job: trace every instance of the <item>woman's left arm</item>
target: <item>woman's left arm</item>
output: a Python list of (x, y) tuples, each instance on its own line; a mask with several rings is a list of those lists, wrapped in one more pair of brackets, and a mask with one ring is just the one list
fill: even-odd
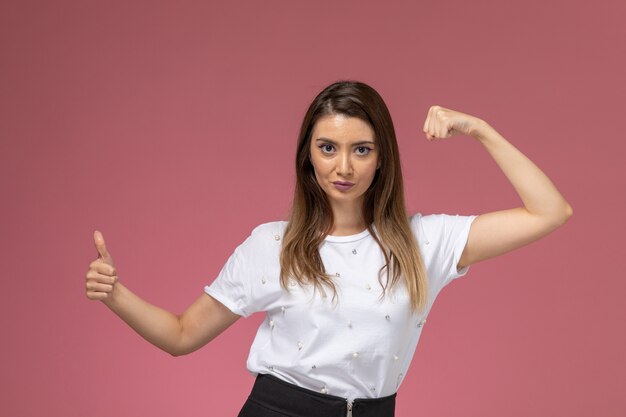
[(427, 139), (432, 140), (446, 138), (459, 134), (470, 136), (480, 142), (490, 154), (511, 183), (525, 206), (478, 215), (472, 223), (467, 243), (457, 266), (459, 270), (466, 266), (516, 249), (539, 239), (564, 224), (573, 215), (573, 209), (546, 175), (528, 158), (510, 143), (486, 122), (476, 117), (438, 106), (431, 106), (424, 127)]

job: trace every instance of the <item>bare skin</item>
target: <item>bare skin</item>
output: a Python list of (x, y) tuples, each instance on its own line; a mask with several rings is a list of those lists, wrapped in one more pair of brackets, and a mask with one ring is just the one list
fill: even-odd
[(98, 254), (98, 258), (92, 262), (86, 275), (87, 281), (87, 298), (94, 300), (100, 300), (139, 334), (149, 342), (174, 356), (179, 356), (193, 352), (208, 343), (236, 321), (240, 316), (233, 313), (222, 304), (207, 294), (202, 294), (182, 315), (177, 315), (148, 303), (137, 296), (119, 282), (113, 260), (106, 247), (102, 234), (96, 230), (94, 234), (94, 241)]
[[(315, 171), (317, 181), (328, 196), (331, 207), (333, 211), (334, 223), (331, 235), (349, 235), (358, 233), (368, 228), (363, 219), (361, 210), (365, 193), (371, 184), (378, 166), (378, 150), (375, 142), (374, 133), (370, 125), (361, 119), (338, 114), (321, 117), (314, 126), (310, 147), (311, 161)], [(332, 182), (336, 181), (349, 182), (355, 184), (349, 189), (344, 191), (337, 188)]]
[(479, 215), (471, 225), (468, 241), (457, 266), (458, 269), (502, 254), (526, 245), (548, 234), (565, 223), (573, 214), (572, 208), (549, 179), (535, 164), (484, 121), (473, 116), (438, 106), (431, 106), (423, 130), (428, 140), (437, 140), (459, 135), (470, 136), (482, 144), (498, 165), (509, 180), (523, 202), (524, 206)]
[[(544, 173), (531, 161), (484, 121), (475, 117), (438, 106), (431, 106), (423, 128), (427, 139), (433, 141), (459, 135), (470, 136), (482, 144), (501, 169), (521, 198), (524, 206), (479, 215), (472, 224), (467, 244), (456, 268), (460, 268), (505, 253), (530, 243), (546, 235), (566, 222), (573, 212), (571, 207)], [(89, 266), (86, 276), (86, 295), (88, 299), (101, 301), (147, 341), (174, 356), (188, 354), (207, 344), (240, 318), (215, 299), (203, 293), (182, 314), (177, 315), (144, 301), (119, 282), (118, 274), (101, 232), (95, 231), (94, 242), (98, 256)], [(371, 127), (360, 119), (332, 115), (320, 118), (313, 128), (311, 146), (311, 158), (318, 182), (328, 195), (335, 219), (331, 235), (351, 235), (366, 229), (360, 209), (364, 192), (370, 185), (378, 165), (378, 152)], [(348, 182), (353, 184), (347, 191), (337, 187), (335, 181)]]

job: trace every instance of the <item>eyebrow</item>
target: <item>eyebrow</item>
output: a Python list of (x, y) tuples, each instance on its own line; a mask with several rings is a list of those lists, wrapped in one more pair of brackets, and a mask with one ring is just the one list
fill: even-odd
[[(371, 145), (375, 145), (374, 141), (363, 140), (361, 141), (355, 142), (350, 145), (355, 146), (356, 146), (368, 144)], [(316, 138), (316, 142), (321, 141), (327, 142), (333, 144), (333, 145), (337, 145), (338, 143), (328, 138), (322, 137)]]

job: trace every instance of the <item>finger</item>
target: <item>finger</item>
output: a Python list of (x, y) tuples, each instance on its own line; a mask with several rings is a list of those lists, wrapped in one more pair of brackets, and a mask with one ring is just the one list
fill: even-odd
[(86, 294), (87, 298), (91, 300), (101, 300), (106, 299), (109, 295), (111, 293), (101, 292), (93, 292), (87, 291)]
[(439, 113), (437, 130), (437, 134), (439, 138), (444, 138), (448, 137), (450, 123), (451, 123), (448, 115), (444, 110), (440, 110)]
[(434, 111), (436, 106), (431, 106), (429, 110), (428, 120), (427, 133), (427, 138), (430, 140), (434, 139), (434, 133), (433, 128), (435, 124), (435, 117)]
[(89, 280), (93, 280), (96, 282), (113, 285), (114, 284), (118, 281), (118, 277), (116, 275), (112, 276), (107, 275), (105, 274), (101, 274), (94, 270), (90, 269), (87, 273), (86, 275), (86, 279)]
[(433, 108), (431, 118), (431, 123), (429, 131), (431, 136), (433, 139), (438, 138), (437, 129), (438, 131), (439, 122), (439, 118), (438, 109), (434, 107)]
[(454, 123), (453, 116), (453, 112), (448, 109), (440, 107), (438, 111), (438, 120), (437, 133), (436, 133), (439, 138), (448, 138), (452, 136), (452, 134)]
[(113, 290), (113, 286), (108, 284), (104, 284), (95, 282), (90, 280), (86, 282), (86, 288), (88, 292), (104, 292), (108, 293), (112, 291)]
[(89, 265), (91, 270), (93, 270), (101, 274), (109, 276), (113, 276), (117, 275), (116, 268), (110, 264), (105, 262), (102, 258), (98, 258)]
[(107, 250), (103, 236), (98, 230), (94, 231), (94, 243), (97, 250), (100, 258), (101, 258), (109, 263), (111, 263), (112, 259), (110, 255)]
[(427, 111), (427, 116), (426, 116), (423, 128), (423, 132), (426, 134), (428, 130), (429, 117), (430, 113), (430, 108), (428, 112)]
[(442, 138), (441, 133), (443, 120), (442, 119), (442, 114), (443, 114), (441, 106), (433, 106), (433, 112), (432, 116), (433, 122), (431, 126), (431, 135), (434, 139), (438, 139)]

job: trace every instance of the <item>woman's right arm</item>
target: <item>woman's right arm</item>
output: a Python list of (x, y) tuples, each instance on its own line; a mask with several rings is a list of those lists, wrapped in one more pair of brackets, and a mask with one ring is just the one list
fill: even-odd
[(94, 241), (98, 254), (98, 259), (92, 262), (86, 275), (86, 281), (87, 298), (94, 300), (100, 300), (140, 335), (149, 342), (174, 356), (179, 356), (193, 352), (208, 343), (236, 321), (240, 316), (233, 313), (225, 306), (207, 294), (202, 294), (182, 315), (177, 315), (146, 302), (120, 283), (117, 278), (117, 273), (111, 257), (106, 248), (102, 235), (97, 230), (94, 234)]

